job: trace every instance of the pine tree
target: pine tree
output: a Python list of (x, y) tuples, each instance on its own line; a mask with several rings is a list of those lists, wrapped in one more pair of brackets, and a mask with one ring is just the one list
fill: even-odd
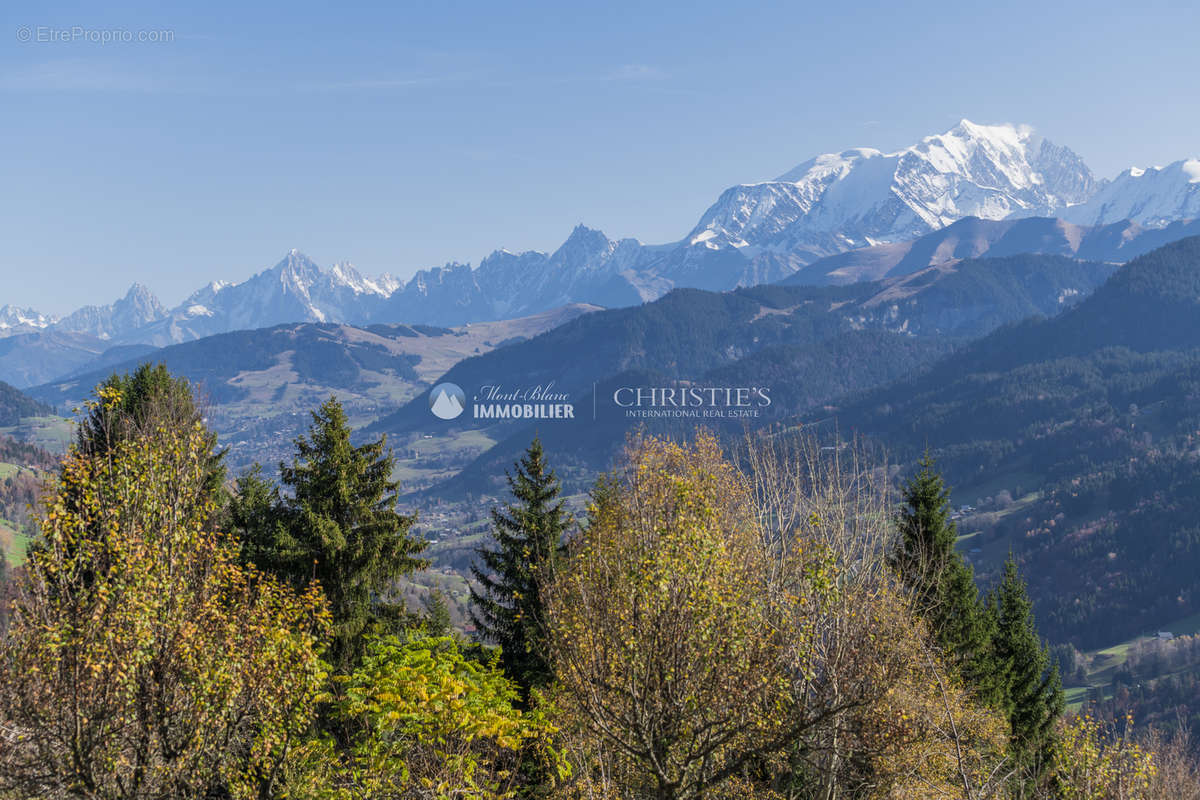
[(1003, 708), (1009, 719), (1013, 749), (1019, 761), (1035, 775), (1040, 774), (1047, 763), (1055, 722), (1064, 709), (1065, 700), (1057, 665), (1052, 665), (1048, 651), (1041, 642), (1036, 631), (1031, 603), (1012, 557), (1006, 561), (1003, 578), (993, 601), (996, 624), (993, 648), (997, 670), (1003, 681)]
[(928, 623), (949, 662), (984, 695), (989, 695), (988, 676), (991, 671), (989, 652), (990, 624), (981, 604), (972, 569), (956, 550), (957, 529), (950, 517), (949, 492), (928, 453), (920, 462), (921, 471), (904, 487), (903, 504), (897, 520), (900, 535), (892, 563), (912, 594), (917, 611)]
[(482, 547), (477, 552), (483, 565), (471, 568), (479, 589), (472, 588), (471, 616), (482, 637), (501, 645), (501, 662), (506, 671), (524, 691), (545, 685), (552, 675), (545, 640), (545, 621), (543, 603), (543, 585), (552, 572), (561, 547), (561, 539), (572, 522), (559, 496), (562, 488), (554, 472), (547, 468), (540, 440), (535, 437), (516, 468), (516, 474), (506, 473), (510, 491), (516, 501), (492, 512), (494, 547)]
[[(385, 596), (397, 579), (427, 565), (417, 555), (425, 545), (408, 533), (415, 518), (396, 512), (398, 484), (390, 478), (395, 462), (384, 438), (358, 446), (352, 445), (346, 416), (339, 402), (333, 396), (314, 412), (309, 434), (296, 439), (296, 457), (291, 466), (279, 465), (283, 484), (290, 492), (285, 494), (273, 517), (259, 527), (251, 545), (266, 568), (278, 573), (299, 587), (316, 578), (329, 600), (334, 630), (329, 656), (334, 668), (344, 672), (356, 666), (365, 646), (364, 635), (372, 626), (386, 627), (402, 613), (402, 606), (387, 602)], [(273, 496), (258, 477), (250, 481), (255, 493), (246, 503), (248, 508), (266, 508)]]

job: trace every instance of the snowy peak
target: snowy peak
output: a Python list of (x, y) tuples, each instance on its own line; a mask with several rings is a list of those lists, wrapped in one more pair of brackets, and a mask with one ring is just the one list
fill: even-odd
[(970, 215), (993, 220), (1013, 216), (1050, 215), (1090, 196), (1096, 186), (1094, 176), (1077, 155), (1040, 137), (1028, 126), (977, 124), (965, 119), (951, 129), (892, 154), (869, 148), (856, 148), (812, 158), (773, 181), (732, 187), (707, 211), (686, 241), (713, 250), (725, 247), (766, 249), (787, 254), (797, 265), (851, 248), (906, 240), (936, 230)]
[(367, 294), (387, 297), (395, 288), (396, 280), (387, 274), (377, 279), (371, 279), (364, 276), (348, 261), (339, 261), (327, 270), (323, 270), (316, 262), (297, 249), (292, 249), (280, 262), (251, 280), (270, 274), (286, 290), (301, 296), (307, 296), (313, 293), (325, 294), (347, 290), (355, 294)]
[(533, 250), (516, 253), (506, 249), (495, 250), (481, 261), (477, 269), (458, 263), (420, 271), (391, 295), (375, 319), (382, 322), (412, 322), (443, 325), (511, 318), (537, 313), (575, 302), (576, 298), (587, 297), (589, 303), (607, 306), (631, 305), (669, 289), (647, 278), (656, 288), (644, 296), (637, 286), (638, 274), (653, 270), (664, 248), (646, 247), (632, 238), (613, 242), (603, 232), (580, 224), (552, 254)]
[(122, 298), (108, 305), (94, 305), (84, 306), (56, 323), (55, 327), (60, 330), (91, 335), (103, 340), (120, 340), (132, 335), (138, 330), (163, 318), (167, 312), (155, 295), (145, 286), (134, 283)]
[(305, 255), (296, 249), (292, 249), (279, 263), (256, 278), (266, 275), (271, 275), (279, 284), (283, 292), (296, 294), (307, 298), (309, 288), (321, 278), (322, 272), (319, 266)]
[(0, 307), (0, 334), (5, 335), (20, 332), (29, 332), (45, 328), (54, 323), (55, 319), (29, 308), (22, 308), (7, 304)]
[(123, 298), (114, 303), (114, 310), (118, 313), (130, 316), (138, 320), (137, 324), (142, 324), (160, 318), (165, 315), (166, 309), (149, 288), (139, 283), (134, 283)]
[(860, 147), (846, 150), (839, 153), (819, 155), (799, 165), (783, 175), (775, 179), (775, 182), (800, 183), (811, 177), (818, 176), (844, 177), (848, 170), (858, 161), (884, 156), (881, 151), (871, 148)]
[(600, 231), (579, 224), (574, 229), (566, 241), (549, 257), (561, 269), (569, 270), (588, 269), (600, 266), (612, 254), (616, 244)]
[(1172, 163), (1164, 167), (1130, 168), (1102, 186), (1089, 201), (1068, 211), (1064, 216), (1074, 222), (1091, 225), (1101, 225), (1127, 219), (1148, 227), (1163, 227), (1176, 221), (1200, 217), (1200, 159), (1187, 159)]

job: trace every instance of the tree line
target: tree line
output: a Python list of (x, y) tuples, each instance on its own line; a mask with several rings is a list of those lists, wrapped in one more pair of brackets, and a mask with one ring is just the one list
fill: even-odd
[(0, 796), (19, 798), (590, 798), (1141, 798), (1200, 797), (1194, 762), (1175, 743), (1146, 743), (1089, 716), (1065, 720), (1058, 675), (1037, 632), (1023, 581), (1011, 561), (998, 588), (983, 596), (956, 548), (947, 489), (928, 458), (896, 500), (888, 474), (853, 447), (830, 452), (814, 442), (774, 432), (728, 447), (703, 431), (687, 442), (633, 435), (617, 467), (596, 482), (580, 519), (569, 514), (549, 458), (536, 438), (507, 477), (511, 499), (492, 513), (493, 537), (480, 551), (472, 582), (473, 639), (450, 631), (444, 603), (411, 610), (399, 598), (396, 581), (426, 566), (411, 516), (398, 511), (392, 456), (383, 439), (356, 445), (338, 401), (323, 403), (275, 481), (259, 468), (228, 481), (221, 451), (184, 381), (149, 365), (100, 385), (38, 514), (39, 536), (19, 579), (0, 653)]

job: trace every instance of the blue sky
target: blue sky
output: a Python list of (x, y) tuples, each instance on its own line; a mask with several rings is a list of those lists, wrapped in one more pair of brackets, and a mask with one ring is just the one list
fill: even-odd
[[(862, 145), (893, 149), (947, 129), (964, 116), (978, 122), (1024, 122), (1080, 153), (1100, 175), (1200, 154), (1197, 36), (1200, 12), (1183, 4), (1006, 3), (978, 9), (975, 4), (877, 2), (804, 4), (521, 3), (354, 4), (205, 2), (185, 9), (164, 4), (8, 2), (0, 12), (0, 275), (0, 300), (60, 314), (87, 302), (110, 302), (136, 280), (148, 285), (170, 306), (210, 279), (242, 280), (297, 246), (323, 265), (346, 258), (368, 273), (390, 271), (401, 276), (450, 260), (475, 262), (494, 248), (554, 249), (577, 222), (655, 243), (680, 238), (725, 186), (776, 176), (816, 153)], [(93, 38), (104, 31), (130, 31), (134, 42), (44, 41), (77, 27)], [(172, 42), (138, 42), (141, 32), (171, 31)]]

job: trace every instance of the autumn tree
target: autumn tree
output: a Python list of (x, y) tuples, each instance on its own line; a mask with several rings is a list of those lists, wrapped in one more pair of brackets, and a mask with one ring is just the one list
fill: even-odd
[[(31, 552), (9, 635), (0, 647), (0, 723), (10, 734), (0, 745), (0, 788), (14, 797), (76, 797), (116, 799), (274, 796), (293, 748), (309, 728), (326, 672), (319, 657), (329, 617), (318, 586), (300, 595), (276, 580), (238, 562), (235, 542), (212, 530), (213, 437), (198, 422), (153, 426), (108, 442), (101, 454), (82, 441), (66, 459), (41, 515), (42, 545)], [(109, 387), (104, 401), (120, 406), (124, 400)], [(92, 419), (113, 419), (114, 411), (94, 412)]]
[(1127, 719), (1124, 734), (1106, 727), (1090, 715), (1084, 714), (1073, 718), (1062, 725), (1059, 734), (1048, 749), (1051, 760), (1047, 772), (1053, 776), (1055, 795), (1063, 800), (1151, 800), (1155, 777), (1154, 754), (1132, 739), (1128, 733), (1132, 720)]
[(892, 564), (899, 534), (893, 522), (894, 503), (889, 465), (863, 442), (851, 440), (833, 446), (804, 433), (770, 430), (746, 437), (734, 455), (752, 489), (752, 505), (772, 564), (769, 591), (787, 594), (788, 575), (806, 562), (791, 553), (826, 552), (836, 591), (826, 594), (824, 603), (805, 609), (811, 669), (792, 683), (790, 717), (809, 722), (781, 756), (770, 786), (784, 797), (828, 797), (854, 796), (986, 798), (1009, 782), (1013, 770), (1006, 754), (1005, 718), (980, 705), (972, 689), (946, 662), (926, 623), (915, 616), (911, 597)]
[(243, 547), (243, 558), (284, 578), (299, 590), (316, 580), (327, 595), (334, 625), (329, 657), (336, 671), (349, 672), (362, 655), (366, 632), (396, 626), (404, 607), (387, 599), (395, 581), (427, 564), (417, 556), (425, 546), (409, 532), (415, 518), (396, 511), (399, 483), (391, 479), (395, 461), (383, 438), (355, 446), (351, 441), (351, 431), (342, 406), (333, 396), (313, 412), (309, 433), (295, 440), (296, 454), (292, 464), (280, 464), (282, 493), (256, 471), (241, 478), (230, 515)]
[(543, 687), (551, 680), (553, 673), (546, 641), (545, 585), (552, 577), (563, 539), (571, 523), (570, 515), (564, 510), (559, 481), (547, 464), (540, 440), (536, 436), (513, 472), (506, 475), (513, 502), (492, 511), (492, 542), (476, 550), (481, 564), (471, 569), (478, 587), (471, 588), (471, 617), (483, 638), (501, 646), (501, 661), (507, 673), (524, 689)]
[(697, 798), (747, 765), (763, 743), (778, 736), (776, 709), (786, 689), (774, 667), (783, 643), (771, 634), (762, 585), (765, 567), (743, 481), (723, 459), (715, 439), (703, 435), (691, 448), (651, 438), (631, 442), (617, 490), (603, 494), (550, 596), (549, 615), (557, 675), (569, 703), (590, 735), (609, 744), (626, 767), (625, 776), (634, 790), (656, 798)]
[(466, 800), (504, 800), (515, 796), (524, 767), (532, 764), (539, 773), (565, 778), (567, 766), (553, 747), (556, 728), (539, 703), (527, 709), (520, 708), (518, 690), (493, 661), (483, 662), (467, 656), (452, 637), (420, 637), (404, 640), (389, 636), (370, 640), (362, 662), (346, 680), (332, 713), (347, 733), (348, 744), (340, 748), (324, 738), (307, 744), (289, 783), (289, 796), (301, 800), (344, 800), (404, 798), (462, 798)]

